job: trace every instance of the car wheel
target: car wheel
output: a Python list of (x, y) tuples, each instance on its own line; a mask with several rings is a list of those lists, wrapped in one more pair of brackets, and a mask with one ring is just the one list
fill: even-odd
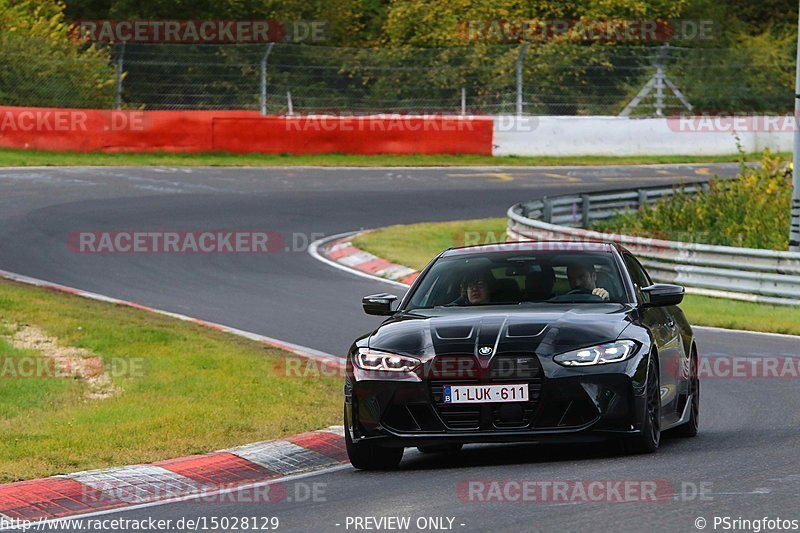
[(464, 444), (443, 444), (439, 445), (429, 445), (421, 446), (417, 447), (418, 451), (422, 453), (430, 454), (447, 453), (455, 453), (459, 452), (462, 448)]
[(692, 403), (690, 409), (690, 417), (687, 422), (674, 429), (673, 434), (679, 437), (693, 437), (698, 434), (699, 426), (700, 404), (700, 385), (697, 364), (697, 355), (693, 354), (690, 365), (690, 370), (689, 393), (692, 399)]
[(661, 401), (659, 368), (655, 357), (651, 356), (648, 365), (648, 374), (646, 386), (646, 397), (644, 419), (641, 433), (629, 438), (623, 442), (624, 451), (637, 454), (652, 453), (656, 451), (660, 443), (661, 429)]
[(355, 469), (366, 470), (388, 470), (396, 468), (402, 460), (404, 448), (387, 448), (381, 447), (368, 440), (354, 443), (351, 437), (349, 428), (345, 423), (345, 433), (346, 449), (350, 462)]

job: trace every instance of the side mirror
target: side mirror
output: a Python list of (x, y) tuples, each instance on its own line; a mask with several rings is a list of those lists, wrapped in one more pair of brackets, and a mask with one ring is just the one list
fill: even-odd
[(398, 297), (392, 294), (384, 293), (362, 297), (362, 305), (365, 313), (371, 315), (390, 315), (394, 313), (392, 309), (393, 305), (398, 298)]
[(643, 307), (673, 306), (681, 303), (685, 292), (684, 287), (678, 285), (668, 284), (655, 284), (641, 289), (644, 300)]

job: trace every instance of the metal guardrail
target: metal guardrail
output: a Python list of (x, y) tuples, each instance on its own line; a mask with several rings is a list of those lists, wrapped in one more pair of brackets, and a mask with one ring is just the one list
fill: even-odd
[(637, 256), (655, 281), (683, 285), (691, 293), (747, 301), (784, 305), (800, 305), (800, 253), (689, 243), (615, 234), (609, 234), (583, 229), (594, 221), (605, 219), (623, 210), (635, 210), (644, 205), (651, 204), (680, 190), (692, 194), (708, 185), (704, 183), (692, 183), (680, 186), (639, 188), (641, 189), (557, 196), (514, 205), (507, 211), (508, 221), (507, 241), (544, 240), (611, 241), (623, 245)]

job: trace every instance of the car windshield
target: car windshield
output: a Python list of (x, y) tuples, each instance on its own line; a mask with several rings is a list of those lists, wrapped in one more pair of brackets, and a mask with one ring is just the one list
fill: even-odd
[(522, 305), (528, 303), (602, 303), (607, 302), (624, 303), (627, 299), (618, 267), (611, 252), (503, 252), (478, 252), (440, 258), (424, 276), (405, 306), (405, 311), (439, 307), (466, 307), (482, 305)]

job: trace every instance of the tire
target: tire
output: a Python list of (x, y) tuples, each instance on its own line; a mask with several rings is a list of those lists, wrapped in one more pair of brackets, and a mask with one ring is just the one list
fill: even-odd
[(688, 421), (675, 428), (671, 433), (676, 436), (687, 438), (694, 437), (698, 434), (699, 428), (700, 404), (700, 385), (697, 364), (697, 354), (693, 352), (690, 366), (690, 371), (689, 392), (692, 396), (692, 405), (690, 409), (690, 417)]
[(462, 448), (464, 444), (442, 444), (440, 445), (432, 445), (418, 446), (417, 448), (419, 452), (427, 454), (452, 453), (458, 453)]
[(646, 387), (644, 422), (641, 433), (630, 437), (623, 441), (623, 451), (632, 454), (642, 454), (653, 453), (658, 449), (661, 435), (661, 402), (659, 369), (655, 357), (651, 356), (648, 365), (648, 373)]
[(346, 449), (350, 462), (355, 469), (364, 470), (390, 470), (396, 468), (402, 460), (404, 448), (383, 448), (368, 440), (355, 443), (352, 440), (349, 427), (345, 424), (345, 433)]

